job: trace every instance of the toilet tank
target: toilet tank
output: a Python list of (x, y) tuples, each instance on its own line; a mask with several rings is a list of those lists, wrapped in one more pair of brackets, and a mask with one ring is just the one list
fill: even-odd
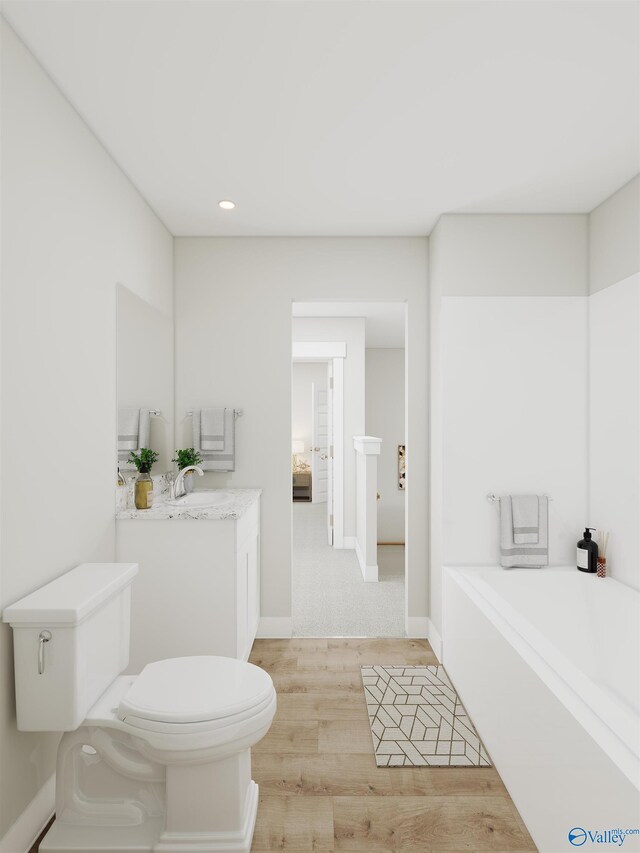
[(136, 563), (86, 563), (75, 568), (6, 608), (2, 619), (13, 627), (17, 721), (19, 731), (72, 731), (80, 726), (91, 707), (112, 682), (129, 665), (130, 585), (138, 570)]

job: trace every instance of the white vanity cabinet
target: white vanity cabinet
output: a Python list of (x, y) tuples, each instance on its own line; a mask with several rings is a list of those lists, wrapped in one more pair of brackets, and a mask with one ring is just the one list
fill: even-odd
[(247, 659), (257, 632), (260, 604), (260, 500), (257, 491), (255, 498), (236, 518), (180, 517), (142, 517), (135, 513), (117, 519), (117, 561), (138, 563), (140, 570), (132, 586), (131, 609), (131, 651), (128, 672), (137, 673), (150, 661), (189, 655), (218, 655)]

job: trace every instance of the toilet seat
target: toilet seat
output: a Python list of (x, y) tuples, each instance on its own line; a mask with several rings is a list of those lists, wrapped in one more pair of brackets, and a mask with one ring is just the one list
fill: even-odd
[(273, 685), (270, 677), (260, 668), (240, 660), (215, 656), (195, 656), (168, 659), (148, 664), (137, 677), (120, 700), (117, 716), (126, 725), (151, 731), (173, 734), (218, 730), (259, 714), (273, 703)]
[(258, 667), (240, 660), (210, 656), (198, 656), (163, 660), (150, 664), (137, 676), (119, 676), (89, 711), (83, 722), (84, 726), (116, 730), (136, 739), (137, 747), (150, 759), (168, 763), (184, 760), (205, 760), (222, 757), (252, 745), (269, 730), (277, 705), (276, 693), (270, 676)]

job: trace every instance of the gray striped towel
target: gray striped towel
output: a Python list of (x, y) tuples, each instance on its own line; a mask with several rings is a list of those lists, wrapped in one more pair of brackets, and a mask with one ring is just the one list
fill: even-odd
[(134, 465), (128, 462), (130, 451), (138, 451), (142, 448), (149, 447), (150, 439), (150, 410), (127, 407), (123, 407), (118, 409), (118, 464), (121, 471), (131, 471), (136, 470)]
[(544, 496), (537, 496), (538, 512), (538, 540), (536, 544), (530, 543), (517, 543), (514, 539), (514, 517), (512, 496), (508, 495), (500, 498), (500, 563), (503, 568), (526, 567), (540, 567), (547, 566), (549, 562), (548, 543), (549, 526), (548, 517), (548, 498)]
[(201, 430), (201, 410), (193, 410), (192, 420), (193, 438), (193, 447), (199, 451), (204, 460), (199, 466), (205, 471), (233, 472), (235, 468), (235, 417), (233, 408), (225, 408), (224, 413), (224, 449), (219, 451), (206, 450), (202, 445)]
[(201, 433), (200, 438), (202, 451), (223, 451), (225, 447), (225, 408), (219, 407), (214, 408), (201, 409), (200, 421)]
[(513, 537), (515, 545), (532, 544), (538, 544), (539, 540), (539, 500), (537, 495), (512, 495), (511, 499), (513, 523)]
[(136, 408), (120, 408), (118, 411), (118, 450), (123, 451), (138, 450), (140, 410)]

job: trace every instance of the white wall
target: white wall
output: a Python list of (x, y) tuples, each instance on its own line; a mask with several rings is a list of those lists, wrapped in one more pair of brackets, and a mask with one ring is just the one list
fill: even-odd
[(366, 436), (356, 436), (352, 439), (356, 460), (356, 518), (355, 549), (364, 582), (378, 582), (377, 514), (378, 468), (381, 445), (380, 437)]
[(589, 437), (590, 524), (611, 532), (608, 553), (608, 573), (613, 577), (640, 590), (640, 564), (637, 556), (640, 527), (640, 191), (640, 179), (636, 178), (594, 210), (590, 217), (591, 279), (589, 306), (590, 431)]
[(215, 401), (244, 408), (245, 415), (238, 420), (236, 473), (206, 475), (210, 484), (263, 487), (262, 544), (262, 614), (267, 617), (290, 617), (291, 551), (290, 475), (291, 385), (291, 301), (406, 301), (408, 305), (408, 380), (407, 459), (411, 474), (406, 497), (409, 530), (407, 591), (410, 616), (427, 621), (427, 412), (428, 408), (427, 365), (427, 238), (177, 238), (175, 242), (176, 298), (176, 423), (180, 423), (187, 409)]
[(344, 510), (343, 535), (352, 539), (356, 536), (356, 462), (352, 436), (364, 434), (365, 421), (365, 318), (303, 318), (293, 317), (293, 342), (316, 342), (321, 341), (346, 343), (346, 354), (343, 371), (343, 419), (344, 423), (343, 440), (344, 453), (343, 476), (343, 504)]
[(527, 296), (584, 295), (588, 273), (588, 254), (586, 237), (588, 222), (586, 215), (542, 214), (448, 214), (441, 217), (436, 227), (439, 253), (442, 259), (442, 294), (450, 296)]
[(588, 217), (584, 215), (443, 215), (430, 238), (431, 386), (430, 618), (438, 631), (441, 627), (441, 565), (497, 563), (497, 512), (484, 496), (490, 492), (536, 491), (551, 495), (551, 560), (573, 563), (573, 550), (587, 515), (587, 345)]
[(607, 552), (608, 574), (640, 590), (640, 564), (638, 558), (638, 543), (640, 532), (640, 273), (589, 296), (590, 434), (589, 439), (590, 497), (590, 525), (611, 532)]
[(319, 390), (327, 390), (327, 373), (328, 367), (326, 363), (306, 363), (298, 362), (293, 364), (292, 373), (292, 439), (304, 440), (305, 446), (305, 452), (297, 455), (299, 460), (311, 464), (312, 428), (312, 383)]
[(405, 385), (405, 350), (397, 348), (366, 348), (365, 352), (366, 402), (365, 434), (382, 438), (381, 452), (378, 462), (378, 490), (381, 496), (378, 505), (378, 542), (403, 542), (405, 533), (405, 503), (406, 493), (398, 488), (397, 446), (404, 443)]
[(593, 293), (623, 280), (640, 270), (640, 175), (638, 175), (593, 210), (589, 217), (589, 228), (590, 292)]
[[(174, 468), (171, 460), (174, 455), (174, 431), (173, 318), (137, 296), (124, 286), (119, 286), (117, 293), (117, 399), (118, 407), (144, 408), (159, 410), (161, 414), (150, 418), (149, 446), (160, 455), (153, 469), (154, 474), (166, 472)], [(127, 469), (121, 465), (121, 470), (127, 470), (128, 477), (136, 473), (133, 466)]]
[[(116, 282), (120, 282), (164, 313), (172, 314), (172, 238), (76, 113), (9, 28), (1, 21), (2, 33), (2, 492), (0, 608), (82, 562), (114, 558), (114, 489), (116, 465)], [(0, 838), (7, 832), (54, 770), (56, 735), (17, 732), (14, 705), (11, 630), (0, 626)]]
[[(448, 249), (448, 226), (442, 217), (429, 237), (429, 385), (430, 393), (429, 426), (429, 615), (434, 632), (442, 633), (442, 569), (443, 563), (442, 546), (444, 474), (443, 469), (443, 369), (442, 346), (442, 300), (451, 253)], [(438, 649), (439, 659), (442, 659), (441, 649)]]

